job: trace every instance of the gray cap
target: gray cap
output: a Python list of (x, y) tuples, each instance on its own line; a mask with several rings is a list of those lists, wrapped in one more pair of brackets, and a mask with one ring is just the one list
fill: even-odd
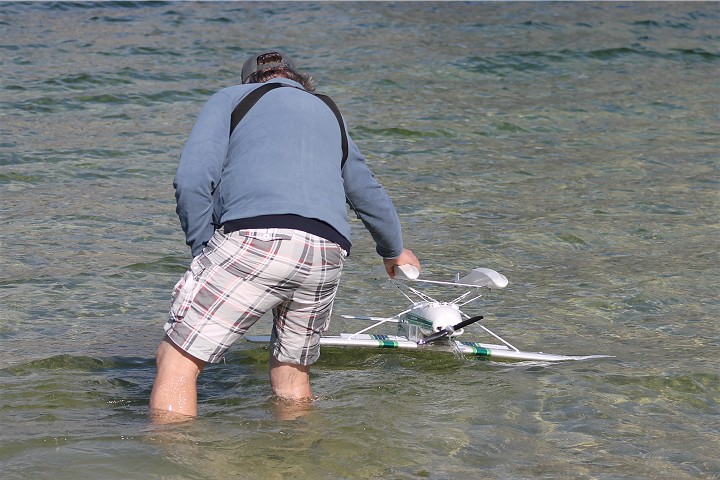
[[(254, 73), (261, 70), (278, 67), (288, 67), (295, 70), (295, 63), (285, 54), (277, 50), (272, 50), (254, 55), (247, 59), (243, 64), (241, 76), (243, 84), (249, 76)], [(258, 64), (258, 58), (268, 54), (275, 54), (279, 56), (281, 60), (277, 62), (264, 63)]]

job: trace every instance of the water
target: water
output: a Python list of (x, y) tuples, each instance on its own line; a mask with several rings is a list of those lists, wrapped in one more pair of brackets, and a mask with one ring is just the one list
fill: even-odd
[[(719, 3), (108, 3), (0, 3), (1, 52), (0, 193), (0, 468), (2, 479), (127, 479), (324, 478), (330, 479), (587, 478), (720, 478), (718, 271), (720, 14)], [(300, 416), (270, 398), (266, 350), (244, 342), (200, 377), (200, 419), (183, 425), (152, 426), (146, 408), (154, 372), (153, 359), (172, 288), (190, 259), (174, 211), (172, 180), (180, 150), (202, 104), (213, 91), (234, 83), (245, 56), (269, 44), (287, 50), (342, 107), (353, 135), (395, 201), (403, 221), (407, 245), (422, 259), (426, 276), (449, 279), (478, 265), (497, 269), (511, 280), (507, 289), (489, 294), (470, 314), (484, 314), (486, 325), (522, 349), (572, 354), (611, 354), (613, 359), (552, 365), (500, 363), (427, 354), (326, 349), (312, 373), (316, 404)], [(354, 246), (335, 309), (333, 333), (360, 328), (341, 314), (389, 315), (405, 308), (405, 299), (365, 275), (377, 262), (370, 239), (354, 221)], [(477, 325), (462, 337), (480, 336)]]

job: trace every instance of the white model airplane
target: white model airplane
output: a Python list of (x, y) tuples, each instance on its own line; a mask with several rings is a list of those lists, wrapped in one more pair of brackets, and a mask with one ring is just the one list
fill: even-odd
[[(494, 270), (483, 268), (475, 268), (467, 275), (450, 282), (420, 279), (418, 269), (409, 265), (396, 267), (396, 280), (392, 281), (412, 304), (409, 308), (391, 317), (379, 317), (344, 315), (344, 318), (373, 321), (372, 325), (351, 334), (343, 333), (336, 336), (322, 336), (320, 346), (363, 347), (410, 349), (439, 351), (517, 361), (544, 361), (549, 362), (603, 358), (609, 355), (564, 355), (522, 351), (478, 322), (484, 318), (480, 316), (469, 317), (459, 308), (478, 299), (482, 296), (478, 291), (482, 289), (502, 289), (508, 284), (507, 278)], [(449, 288), (466, 287), (468, 291), (449, 302), (438, 301), (408, 284), (410, 282), (438, 285)], [(494, 344), (464, 341), (459, 340), (465, 328), (475, 323), (487, 334), (500, 343)], [(397, 335), (365, 333), (389, 322), (397, 325)], [(269, 335), (259, 336), (245, 336), (248, 341), (255, 343), (269, 343)], [(414, 301), (401, 286), (419, 299)], [(380, 267), (385, 276), (384, 267)]]

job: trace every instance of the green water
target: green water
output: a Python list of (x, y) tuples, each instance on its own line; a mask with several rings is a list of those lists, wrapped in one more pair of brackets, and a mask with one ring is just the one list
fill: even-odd
[[(720, 4), (715, 2), (561, 3), (318, 3), (0, 3), (0, 262), (0, 476), (4, 479), (303, 479), (628, 478), (720, 479), (719, 254)], [(161, 337), (171, 289), (190, 260), (174, 210), (172, 183), (179, 153), (200, 107), (214, 91), (237, 82), (239, 65), (248, 54), (269, 45), (287, 50), (340, 106), (354, 138), (399, 208), (407, 244), (423, 262), (424, 276), (448, 280), (477, 266), (493, 268), (510, 278), (508, 288), (488, 294), (467, 313), (485, 315), (485, 324), (524, 350), (571, 354), (609, 354), (611, 359), (560, 364), (508, 363), (425, 353), (325, 349), (313, 372), (314, 406), (298, 418), (270, 397), (266, 349), (239, 343), (222, 364), (208, 367), (200, 381), (200, 419), (182, 425), (154, 426), (146, 412), (154, 370), (154, 350)], [(373, 245), (357, 220), (353, 222), (354, 245), (336, 304), (331, 333), (361, 328), (341, 314), (391, 315), (407, 307), (394, 289), (366, 274), (378, 263)], [(479, 328), (468, 327), (463, 339), (485, 340)], [(264, 321), (252, 333), (267, 333)]]

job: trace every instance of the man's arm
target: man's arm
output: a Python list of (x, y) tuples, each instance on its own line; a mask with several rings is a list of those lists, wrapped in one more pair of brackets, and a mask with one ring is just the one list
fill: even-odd
[(343, 170), (344, 185), (347, 198), (376, 243), (376, 251), (383, 259), (386, 270), (391, 278), (395, 277), (394, 266), (399, 265), (410, 264), (420, 269), (419, 261), (411, 251), (403, 247), (402, 233), (400, 221), (393, 203), (386, 191), (377, 181), (367, 165), (356, 144), (348, 136), (349, 152), (348, 160)]
[(173, 183), (176, 191), (177, 213), (186, 236), (186, 243), (191, 247), (193, 257), (198, 255), (213, 235), (214, 227), (212, 223), (213, 209), (212, 193), (219, 182), (228, 147), (229, 127), (232, 108), (231, 99), (221, 91), (211, 97), (201, 111), (182, 152), (176, 176)]
[(376, 243), (376, 250), (379, 255), (385, 258), (393, 258), (399, 256), (403, 250), (401, 226), (395, 207), (385, 189), (379, 184), (366, 164), (365, 159), (354, 142), (349, 137), (349, 155), (343, 171), (344, 187), (347, 198)]

